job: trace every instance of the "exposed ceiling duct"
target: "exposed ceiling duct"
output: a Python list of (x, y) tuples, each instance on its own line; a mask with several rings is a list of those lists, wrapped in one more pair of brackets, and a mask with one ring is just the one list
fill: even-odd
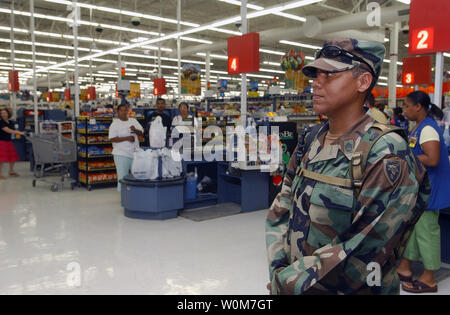
[[(407, 21), (409, 18), (409, 7), (403, 5), (390, 7), (380, 8), (380, 27), (369, 27), (367, 20), (369, 14), (373, 14), (373, 11), (369, 11), (333, 18), (325, 21), (321, 21), (315, 17), (311, 16), (307, 17), (307, 20), (302, 27), (290, 29), (280, 28), (260, 32), (260, 37), (261, 43), (273, 41), (277, 41), (281, 39), (289, 40), (306, 38), (327, 39), (334, 37), (348, 37), (352, 35), (360, 39), (384, 41), (378, 35), (385, 30), (381, 27), (397, 21)], [(216, 42), (212, 45), (200, 45), (182, 50), (182, 56), (188, 56), (199, 52), (223, 50), (227, 48), (227, 41)], [(176, 52), (170, 55), (175, 56)], [(338, 33), (344, 31), (346, 33)]]

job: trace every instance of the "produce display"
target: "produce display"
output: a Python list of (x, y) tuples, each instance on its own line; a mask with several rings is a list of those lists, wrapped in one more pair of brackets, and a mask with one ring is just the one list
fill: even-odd
[(297, 54), (294, 49), (291, 49), (288, 53), (281, 57), (281, 67), (283, 71), (291, 70), (296, 71), (300, 70), (303, 68), (305, 60), (305, 55), (302, 53)]
[(281, 58), (281, 67), (284, 72), (285, 70), (285, 88), (290, 89), (295, 89), (300, 93), (304, 91), (308, 88), (309, 84), (309, 79), (303, 75), (301, 70), (305, 64), (305, 55), (302, 53), (296, 53), (294, 49), (292, 49), (286, 54)]

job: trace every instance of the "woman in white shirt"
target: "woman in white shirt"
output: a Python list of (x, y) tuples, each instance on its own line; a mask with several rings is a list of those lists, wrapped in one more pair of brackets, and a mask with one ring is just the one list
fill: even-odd
[(188, 113), (188, 107), (187, 103), (183, 102), (182, 101), (179, 105), (179, 112), (180, 114), (173, 118), (172, 125), (173, 127), (180, 126), (187, 126), (192, 125), (192, 115), (191, 117)]
[(118, 119), (114, 120), (109, 129), (109, 138), (113, 145), (113, 153), (114, 161), (116, 166), (118, 182), (118, 190), (120, 193), (121, 189), (120, 180), (124, 178), (130, 171), (132, 166), (134, 153), (139, 146), (138, 136), (143, 136), (143, 128), (135, 118), (128, 118), (128, 105), (120, 105), (117, 107)]

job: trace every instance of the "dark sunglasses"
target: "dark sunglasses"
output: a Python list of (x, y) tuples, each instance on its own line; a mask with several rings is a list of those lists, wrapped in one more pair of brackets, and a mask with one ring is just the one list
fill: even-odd
[[(363, 63), (368, 66), (370, 73), (374, 76), (372, 77), (376, 77), (376, 75), (374, 71), (370, 65), (363, 59), (345, 50), (340, 47), (333, 45), (328, 45), (317, 51), (316, 50), (315, 59), (319, 59), (322, 55), (326, 58), (332, 59), (336, 58), (340, 56), (344, 56), (345, 58), (344, 59), (348, 59), (356, 61)], [(353, 64), (350, 62), (345, 62), (345, 60), (341, 61), (348, 64)]]

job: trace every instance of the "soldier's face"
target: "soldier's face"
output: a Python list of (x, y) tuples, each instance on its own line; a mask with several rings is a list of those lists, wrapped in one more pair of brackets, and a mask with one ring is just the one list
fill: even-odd
[(317, 70), (317, 76), (312, 83), (313, 91), (314, 110), (320, 114), (331, 115), (336, 112), (338, 112), (345, 107), (358, 101), (358, 97), (362, 96), (361, 92), (362, 86), (360, 77), (355, 78), (351, 70), (335, 73), (331, 73), (319, 70)]

